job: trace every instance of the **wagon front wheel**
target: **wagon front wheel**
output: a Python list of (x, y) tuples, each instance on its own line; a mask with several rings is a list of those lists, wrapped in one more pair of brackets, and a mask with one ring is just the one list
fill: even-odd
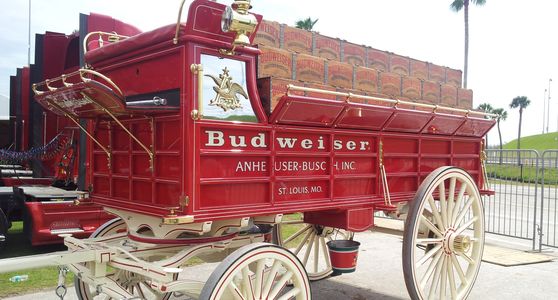
[(247, 299), (291, 299), (302, 300), (311, 299), (311, 294), (309, 281), (303, 266), (294, 254), (287, 250), (275, 245), (264, 243), (256, 243), (239, 248), (220, 263), (210, 276), (202, 290), (199, 299), (204, 300)]
[(412, 299), (465, 299), (469, 294), (476, 279), (481, 264), (484, 242), (484, 221), (483, 208), (480, 195), (475, 183), (468, 173), (461, 169), (453, 167), (442, 167), (437, 169), (428, 176), (421, 185), (412, 203), (406, 220), (403, 243), (403, 267), (406, 286)]

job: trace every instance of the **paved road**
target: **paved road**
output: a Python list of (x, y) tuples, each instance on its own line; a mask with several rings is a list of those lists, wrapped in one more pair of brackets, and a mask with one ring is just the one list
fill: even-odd
[[(312, 284), (313, 298), (321, 300), (336, 300), (340, 299), (361, 300), (368, 299), (372, 300), (381, 299), (389, 300), (402, 299), (408, 299), (403, 277), (401, 263), (401, 237), (380, 232), (358, 233), (355, 238), (362, 243), (358, 268), (355, 273), (327, 279)], [(553, 262), (511, 267), (505, 267), (483, 263), (479, 276), (469, 299), (510, 299), (543, 300), (556, 299), (558, 295), (558, 262)], [(47, 291), (40, 293), (10, 298), (10, 300), (58, 300), (53, 291)], [(486, 243), (501, 245), (510, 240), (503, 240), (499, 237), (499, 240), (489, 239)], [(66, 299), (75, 299), (75, 294), (71, 288)], [(558, 255), (558, 253), (550, 252), (549, 254)]]
[[(541, 211), (541, 187), (534, 184), (519, 184), (492, 182), (491, 187), (497, 194), (484, 201), (485, 210), (486, 230), (489, 232), (531, 239), (536, 232), (534, 234), (534, 225), (536, 224), (535, 229), (540, 229), (543, 235), (543, 245), (558, 246), (558, 186), (545, 186), (544, 195), (544, 200)], [(541, 221), (541, 212), (543, 218)]]

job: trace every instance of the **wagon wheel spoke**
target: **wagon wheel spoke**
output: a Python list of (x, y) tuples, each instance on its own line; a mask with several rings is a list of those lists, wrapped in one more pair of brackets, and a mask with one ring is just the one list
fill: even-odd
[(278, 238), (278, 244), (288, 249), (296, 255), (303, 264), (309, 276), (310, 280), (319, 280), (327, 277), (333, 272), (328, 249), (326, 242), (336, 239), (347, 239), (349, 234), (345, 231), (317, 225), (301, 223), (293, 226), (293, 222), (283, 224), (277, 225), (275, 229), (277, 231), (275, 236)]
[(421, 238), (423, 239), (418, 239), (416, 240), (417, 244), (441, 244), (443, 242), (443, 238)]
[(262, 298), (266, 299), (269, 297), (273, 283), (277, 281), (277, 277), (279, 269), (280, 269), (281, 265), (280, 261), (275, 261), (269, 273), (265, 284), (263, 289), (262, 290)]
[(246, 300), (246, 299), (243, 295), (243, 294), (238, 287), (234, 282), (231, 282), (228, 287), (230, 293), (233, 297), (236, 300)]
[(456, 286), (455, 277), (453, 269), (453, 264), (450, 257), (449, 263), (448, 261), (447, 266), (447, 273), (449, 281), (450, 289), (450, 293), (451, 299), (456, 299), (457, 295), (457, 291)]
[[(484, 220), (482, 204), (475, 182), (466, 172), (460, 169), (448, 167), (441, 167), (428, 176), (421, 185), (410, 207), (404, 234), (403, 253), (403, 267), (407, 289), (412, 299), (463, 299), (467, 297), (477, 276), (481, 261), (484, 239)], [(425, 236), (424, 230), (428, 231)]]
[(452, 214), (452, 224), (455, 224), (458, 216), (459, 211), (462, 210), (461, 207), (462, 204), (465, 197), (465, 193), (467, 186), (463, 184), (462, 184), (460, 188), (454, 208)]
[(436, 235), (439, 237), (443, 238), (443, 234), (438, 227), (437, 227), (428, 219), (423, 215), (420, 216), (421, 223), (426, 225), (430, 231), (431, 231)]
[(300, 236), (302, 234), (312, 229), (312, 225), (308, 225), (304, 227), (296, 232), (288, 238), (283, 241), (283, 245), (284, 243), (285, 245), (289, 243)]

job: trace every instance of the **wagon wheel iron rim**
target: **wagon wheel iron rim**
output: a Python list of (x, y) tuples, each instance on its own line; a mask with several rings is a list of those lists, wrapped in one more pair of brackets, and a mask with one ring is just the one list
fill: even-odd
[[(171, 293), (164, 294), (160, 294), (155, 291), (146, 283), (142, 277), (129, 271), (119, 270), (113, 270), (106, 275), (110, 277), (116, 281), (123, 288), (132, 294), (139, 297), (141, 299), (158, 299), (165, 300), (169, 299), (172, 295)], [(122, 219), (117, 218), (107, 222), (98, 228), (91, 236), (91, 238), (102, 237), (112, 235), (120, 232), (126, 229), (126, 224)], [(104, 297), (98, 294), (95, 288), (82, 281), (76, 276), (75, 279), (75, 286), (78, 299), (84, 300), (95, 299), (112, 299), (107, 296)]]
[(264, 243), (256, 243), (239, 248), (220, 263), (210, 276), (202, 290), (199, 299), (206, 300), (243, 299), (247, 300), (264, 299), (273, 299), (284, 300), (289, 299), (304, 300), (311, 299), (311, 292), (308, 277), (301, 263), (294, 254), (287, 250), (275, 245)]
[(298, 222), (289, 222), (289, 225), (301, 224), (303, 226), (297, 230), (291, 235), (284, 238), (282, 227), (287, 224), (278, 224), (275, 229), (275, 237), (277, 244), (287, 249), (295, 254), (300, 259), (306, 270), (310, 281), (315, 281), (323, 279), (327, 277), (333, 273), (327, 243), (329, 241), (337, 239), (349, 239), (350, 233), (346, 231), (323, 226), (305, 223), (301, 220)]
[(477, 277), (481, 262), (484, 244), (484, 220), (483, 207), (480, 195), (474, 180), (462, 169), (451, 167), (441, 167), (430, 174), (421, 185), (410, 208), (409, 214), (406, 221), (403, 244), (403, 267), (407, 289), (412, 299), (465, 299), (469, 294)]

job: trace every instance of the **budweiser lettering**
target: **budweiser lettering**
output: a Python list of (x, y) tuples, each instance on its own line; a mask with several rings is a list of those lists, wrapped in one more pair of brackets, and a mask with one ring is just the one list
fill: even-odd
[[(265, 133), (258, 133), (250, 137), (243, 135), (225, 135), (222, 131), (212, 130), (206, 130), (207, 138), (206, 147), (220, 147), (225, 146), (235, 148), (245, 148), (249, 146), (253, 148), (268, 148), (266, 136)], [(303, 150), (310, 150), (314, 149), (319, 150), (326, 150), (324, 136), (318, 136), (320, 137), (308, 138), (282, 137), (275, 137), (275, 145), (281, 149), (289, 149), (300, 148)], [(349, 140), (333, 139), (333, 149), (343, 151), (343, 150), (354, 151), (370, 151), (370, 142), (367, 140)]]

